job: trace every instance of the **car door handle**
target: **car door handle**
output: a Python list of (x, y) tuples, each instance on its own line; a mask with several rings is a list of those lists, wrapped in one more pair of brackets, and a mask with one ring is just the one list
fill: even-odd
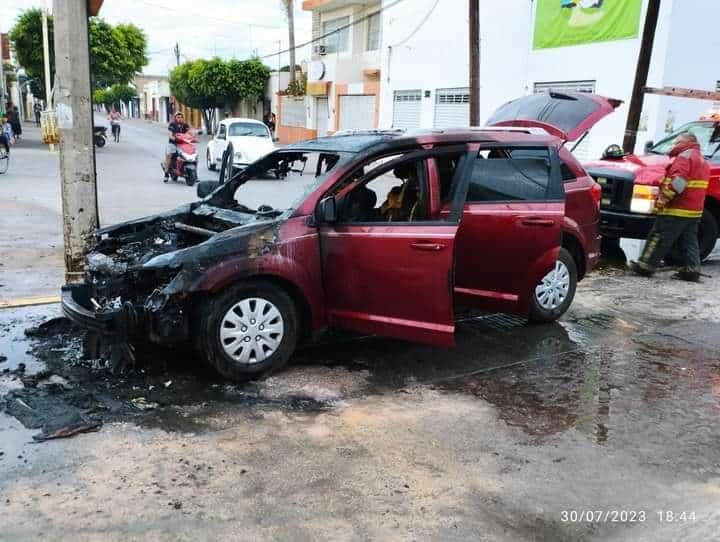
[(437, 252), (443, 250), (446, 245), (440, 243), (426, 242), (414, 242), (410, 244), (410, 247), (416, 250)]
[(553, 227), (555, 224), (555, 220), (551, 219), (547, 219), (539, 217), (525, 217), (521, 219), (521, 223), (526, 226), (541, 227)]

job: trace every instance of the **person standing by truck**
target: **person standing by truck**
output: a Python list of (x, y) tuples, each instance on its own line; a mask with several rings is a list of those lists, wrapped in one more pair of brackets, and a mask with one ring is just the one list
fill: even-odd
[(682, 259), (682, 268), (672, 278), (693, 282), (699, 282), (700, 274), (700, 252), (698, 238), (698, 229), (703, 212), (705, 197), (710, 175), (710, 168), (703, 156), (696, 136), (688, 132), (678, 136), (675, 145), (669, 154), (672, 159), (666, 170), (655, 205), (657, 217), (653, 227), (647, 239), (641, 255), (637, 262), (631, 262), (631, 270), (640, 275), (652, 276), (660, 262), (677, 241)]

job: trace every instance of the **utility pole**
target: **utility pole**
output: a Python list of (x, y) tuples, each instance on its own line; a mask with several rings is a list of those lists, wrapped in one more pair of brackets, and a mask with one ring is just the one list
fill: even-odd
[(179, 66), (180, 62), (180, 51), (179, 44), (177, 41), (174, 48), (174, 52), (176, 59), (176, 66)]
[[(46, 99), (45, 110), (52, 110), (52, 90), (49, 51), (49, 38), (47, 14), (47, 8), (42, 8), (42, 26), (43, 48), (44, 70), (44, 79), (45, 97)], [(55, 152), (54, 144), (50, 143), (49, 148), (50, 152)]]
[(2, 35), (0, 35), (0, 112), (4, 112), (7, 99), (6, 98), (6, 90), (4, 70), (3, 61), (4, 63), (3, 50), (3, 44)]
[(480, 122), (479, 106), (480, 92), (480, 39), (479, 0), (468, 0), (469, 8), (469, 70), (470, 126), (479, 126)]
[(647, 80), (658, 19), (659, 18), (660, 0), (649, 0), (638, 59), (634, 84), (629, 109), (623, 144), (624, 152), (634, 152), (639, 124), (641, 119), (644, 99), (644, 89), (647, 84)]
[(60, 136), (60, 166), (66, 280), (69, 284), (83, 279), (84, 256), (88, 247), (86, 237), (99, 225), (96, 181), (95, 158), (93, 142), (88, 25), (88, 0), (53, 0), (55, 65), (56, 69), (55, 100)]
[(290, 85), (294, 83), (296, 78), (295, 67), (295, 47), (294, 24), (294, 6), (293, 0), (284, 0), (287, 9), (289, 40), (289, 64), (290, 68), (289, 75), (289, 79)]

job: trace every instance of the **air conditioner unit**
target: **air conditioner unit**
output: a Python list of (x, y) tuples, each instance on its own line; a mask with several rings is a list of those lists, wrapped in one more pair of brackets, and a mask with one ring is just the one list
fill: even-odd
[(327, 49), (326, 45), (322, 44), (315, 44), (313, 48), (314, 53), (322, 56), (327, 54)]

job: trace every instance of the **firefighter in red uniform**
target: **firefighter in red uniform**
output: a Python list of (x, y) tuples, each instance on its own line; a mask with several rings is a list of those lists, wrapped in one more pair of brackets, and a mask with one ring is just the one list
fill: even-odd
[(638, 274), (645, 276), (651, 276), (661, 261), (677, 241), (683, 260), (683, 267), (672, 277), (698, 283), (700, 275), (700, 255), (698, 239), (698, 229), (704, 206), (705, 195), (709, 180), (709, 166), (702, 155), (697, 138), (692, 134), (686, 133), (679, 136), (670, 154), (673, 159), (666, 171), (655, 206), (657, 213), (657, 218), (646, 242), (638, 262), (631, 262), (631, 269)]

